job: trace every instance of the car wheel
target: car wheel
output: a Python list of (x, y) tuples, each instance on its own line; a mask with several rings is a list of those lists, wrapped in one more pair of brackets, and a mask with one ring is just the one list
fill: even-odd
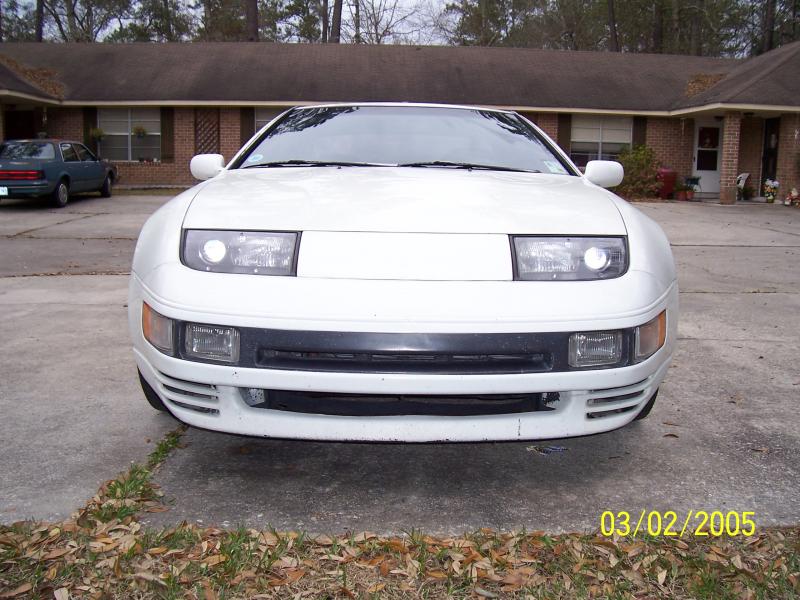
[(163, 412), (169, 412), (163, 402), (155, 391), (145, 379), (139, 370), (138, 374), (141, 386), (146, 399), (153, 409)]
[(58, 183), (51, 196), (52, 204), (58, 208), (62, 208), (67, 205), (69, 198), (69, 186), (66, 180), (61, 179)]
[(644, 407), (640, 412), (635, 418), (634, 420), (641, 420), (647, 417), (651, 411), (655, 403), (659, 390), (657, 389)]
[(107, 175), (100, 190), (101, 197), (108, 198), (112, 196), (112, 187), (113, 183), (111, 175)]

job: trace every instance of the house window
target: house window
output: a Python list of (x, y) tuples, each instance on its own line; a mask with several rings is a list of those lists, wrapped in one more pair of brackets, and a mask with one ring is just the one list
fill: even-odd
[(161, 159), (161, 121), (159, 108), (98, 108), (98, 126), (103, 132), (103, 137), (98, 144), (98, 149), (103, 157), (111, 160), (124, 161), (152, 161)]
[(621, 151), (631, 145), (632, 137), (633, 119), (629, 117), (616, 117), (573, 115), (572, 120), (570, 155), (574, 163), (580, 167), (584, 166), (591, 160), (615, 160)]
[(280, 114), (284, 112), (285, 108), (256, 108), (254, 112), (255, 116), (255, 130), (258, 131), (264, 126)]

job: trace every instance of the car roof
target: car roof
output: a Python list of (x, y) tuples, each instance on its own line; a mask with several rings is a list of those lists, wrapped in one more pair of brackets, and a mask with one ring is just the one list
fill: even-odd
[(3, 140), (3, 143), (12, 142), (23, 142), (28, 143), (28, 142), (51, 143), (73, 143), (77, 144), (86, 145), (84, 143), (76, 140), (61, 139), (55, 138), (23, 138), (19, 139), (9, 139)]

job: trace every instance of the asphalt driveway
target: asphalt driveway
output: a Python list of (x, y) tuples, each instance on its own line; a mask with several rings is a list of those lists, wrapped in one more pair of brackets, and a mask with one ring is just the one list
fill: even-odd
[[(800, 210), (767, 205), (725, 207), (708, 203), (641, 204), (641, 208), (661, 223), (672, 240), (679, 269), (682, 315), (678, 353), (650, 418), (610, 434), (560, 441), (493, 444), (423, 445), (339, 444), (250, 439), (192, 430), (185, 435), (186, 446), (172, 454), (156, 478), (172, 505), (168, 512), (149, 515), (150, 523), (174, 523), (185, 519), (210, 524), (307, 529), (318, 532), (367, 529), (382, 532), (421, 528), (437, 534), (481, 527), (542, 529), (553, 531), (593, 529), (603, 510), (753, 510), (760, 525), (798, 522), (800, 506), (795, 500), (800, 469), (800, 429), (796, 415), (800, 393)], [(3, 341), (0, 365), (0, 432), (5, 454), (0, 471), (0, 521), (64, 518), (89, 498), (100, 483), (142, 459), (175, 421), (150, 409), (140, 395), (126, 329), (126, 277), (137, 232), (148, 215), (167, 199), (159, 196), (117, 196), (111, 199), (81, 198), (62, 210), (13, 201), (0, 202), (0, 335)], [(542, 455), (533, 446), (565, 446), (565, 451)]]

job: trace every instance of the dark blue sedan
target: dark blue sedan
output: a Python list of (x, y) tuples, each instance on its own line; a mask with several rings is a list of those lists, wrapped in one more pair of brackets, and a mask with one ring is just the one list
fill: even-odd
[(0, 199), (6, 198), (49, 197), (53, 205), (64, 208), (72, 193), (99, 191), (103, 197), (111, 197), (112, 187), (117, 177), (116, 167), (107, 161), (98, 158), (82, 143), (64, 140), (37, 139), (33, 140), (6, 140), (0, 146)]

